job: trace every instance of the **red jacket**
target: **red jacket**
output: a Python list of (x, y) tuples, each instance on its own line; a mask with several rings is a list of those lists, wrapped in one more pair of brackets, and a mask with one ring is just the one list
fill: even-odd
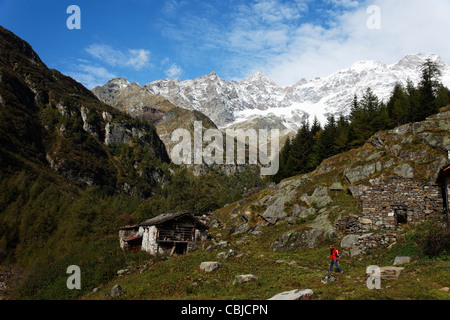
[(331, 262), (332, 260), (336, 260), (339, 256), (340, 255), (339, 251), (335, 248), (331, 248), (333, 249), (330, 249), (330, 258)]

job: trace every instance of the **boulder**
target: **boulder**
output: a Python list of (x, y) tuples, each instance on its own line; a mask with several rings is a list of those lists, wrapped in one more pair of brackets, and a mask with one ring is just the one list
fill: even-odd
[(129, 269), (122, 269), (117, 271), (117, 275), (121, 276), (129, 272)]
[(112, 289), (104, 294), (104, 298), (117, 297), (122, 295), (126, 293), (125, 292), (119, 285), (114, 285)]
[(269, 205), (264, 213), (260, 214), (262, 218), (272, 224), (273, 224), (277, 223), (280, 219), (284, 219), (288, 216), (286, 212), (284, 211), (285, 205), (285, 203), (292, 201), (294, 199), (290, 196), (282, 196), (278, 198), (270, 205)]
[(258, 280), (260, 278), (252, 274), (246, 274), (244, 275), (239, 275), (235, 276), (235, 278), (233, 282), (233, 285), (238, 284), (245, 283)]
[(303, 290), (295, 289), (295, 290), (283, 292), (276, 295), (268, 299), (269, 300), (308, 300), (312, 298), (314, 294), (314, 293), (311, 289), (307, 289)]
[(351, 234), (346, 236), (341, 240), (341, 244), (340, 244), (342, 248), (349, 249), (353, 248), (359, 245), (359, 240), (358, 242), (359, 236), (360, 235), (355, 234)]
[(330, 187), (330, 190), (333, 191), (340, 191), (344, 190), (344, 188), (341, 183), (337, 182), (333, 183)]
[(413, 178), (414, 176), (414, 170), (410, 165), (406, 164), (402, 164), (394, 169), (394, 173), (401, 177), (406, 178)]
[(309, 205), (314, 205), (319, 208), (321, 208), (325, 207), (334, 201), (332, 199), (328, 194), (328, 189), (322, 186), (316, 186), (311, 197), (306, 194), (302, 195), (300, 199), (305, 202)]
[(381, 267), (380, 269), (381, 279), (384, 280), (395, 280), (399, 277), (402, 270), (404, 270), (404, 268), (402, 267), (398, 267), (389, 266), (385, 267)]
[(211, 272), (221, 267), (221, 263), (217, 262), (213, 262), (207, 261), (209, 262), (202, 262), (200, 265), (200, 269), (206, 272)]
[(321, 283), (325, 283), (332, 282), (336, 281), (336, 279), (332, 274), (332, 272), (328, 272), (326, 276), (323, 279), (322, 277)]
[(235, 251), (232, 249), (227, 250), (229, 251), (223, 252), (218, 253), (217, 258), (219, 259), (223, 258), (224, 259), (228, 259), (226, 258), (232, 257), (236, 255)]
[(206, 251), (211, 251), (219, 249), (223, 249), (227, 248), (230, 244), (229, 242), (225, 241), (221, 241), (219, 242), (215, 242), (209, 245), (206, 249)]
[(401, 264), (410, 263), (411, 259), (411, 257), (407, 256), (397, 256), (394, 260), (394, 261), (393, 265), (397, 265)]
[(372, 164), (364, 166), (359, 166), (353, 169), (345, 169), (344, 174), (347, 180), (352, 184), (370, 177), (371, 176), (376, 172), (376, 166), (375, 164)]
[(307, 225), (310, 229), (303, 231), (296, 231), (292, 230), (287, 232), (283, 234), (276, 240), (270, 245), (274, 251), (291, 252), (302, 248), (315, 247), (319, 240), (323, 238), (332, 238), (340, 236), (334, 229), (328, 219), (328, 212), (325, 212), (316, 217), (317, 218)]

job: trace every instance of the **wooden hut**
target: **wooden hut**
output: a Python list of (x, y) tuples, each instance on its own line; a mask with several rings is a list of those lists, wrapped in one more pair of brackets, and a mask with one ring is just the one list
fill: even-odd
[(180, 254), (184, 254), (189, 252), (193, 249), (195, 242), (206, 240), (208, 227), (195, 216), (186, 212), (172, 213), (163, 214), (145, 221), (136, 226), (126, 227), (120, 229), (119, 236), (122, 249), (129, 251), (136, 251), (138, 248), (152, 254), (171, 254), (175, 253)]

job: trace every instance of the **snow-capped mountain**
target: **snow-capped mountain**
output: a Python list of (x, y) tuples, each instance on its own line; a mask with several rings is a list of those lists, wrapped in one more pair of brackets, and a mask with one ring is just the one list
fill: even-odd
[(450, 69), (439, 55), (432, 54), (418, 54), (406, 56), (395, 64), (387, 65), (377, 61), (361, 61), (357, 62), (347, 69), (341, 70), (326, 77), (309, 80), (303, 79), (290, 86), (280, 87), (261, 72), (259, 72), (240, 82), (223, 80), (215, 73), (190, 80), (181, 81), (177, 79), (165, 79), (152, 82), (143, 87), (152, 93), (161, 95), (178, 107), (200, 111), (209, 117), (221, 128), (238, 126), (243, 128), (246, 122), (255, 122), (255, 118), (268, 117), (277, 117), (281, 126), (279, 129), (296, 130), (303, 119), (317, 117), (321, 122), (325, 122), (326, 116), (330, 114), (349, 114), (351, 102), (355, 94), (360, 98), (369, 86), (382, 101), (388, 99), (396, 83), (406, 84), (409, 78), (416, 85), (421, 77), (421, 66), (429, 58), (440, 66), (442, 73), (441, 80), (445, 86), (450, 86)]

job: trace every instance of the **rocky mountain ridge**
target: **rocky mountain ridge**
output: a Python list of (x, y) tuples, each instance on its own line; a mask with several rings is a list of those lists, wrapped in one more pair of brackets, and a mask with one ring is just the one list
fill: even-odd
[(281, 120), (277, 125), (280, 130), (295, 131), (302, 120), (316, 116), (323, 123), (328, 114), (340, 115), (339, 114), (349, 115), (351, 102), (355, 94), (360, 98), (369, 86), (380, 99), (385, 100), (389, 97), (396, 83), (406, 84), (409, 79), (415, 84), (419, 81), (421, 73), (420, 68), (427, 59), (435, 61), (442, 71), (442, 81), (444, 85), (450, 86), (450, 69), (439, 55), (431, 54), (407, 55), (396, 64), (388, 65), (375, 61), (360, 61), (353, 64), (350, 68), (338, 71), (326, 77), (309, 80), (303, 79), (290, 86), (280, 87), (261, 72), (255, 74), (239, 82), (222, 80), (215, 72), (192, 80), (164, 79), (152, 82), (143, 86), (152, 93), (160, 95), (166, 98), (175, 105), (179, 107), (201, 111), (220, 127), (245, 126), (246, 122), (272, 115)]
[(176, 107), (164, 97), (152, 93), (147, 90), (136, 83), (129, 83), (125, 78), (117, 78), (109, 81), (103, 86), (95, 87), (92, 91), (100, 100), (134, 117), (146, 121), (155, 125), (158, 135), (164, 143), (169, 154), (173, 146), (178, 143), (171, 140), (172, 132), (177, 129), (187, 129), (193, 137), (194, 122), (198, 121), (202, 122), (203, 130), (210, 129), (217, 129), (216, 125), (206, 116), (199, 111)]

